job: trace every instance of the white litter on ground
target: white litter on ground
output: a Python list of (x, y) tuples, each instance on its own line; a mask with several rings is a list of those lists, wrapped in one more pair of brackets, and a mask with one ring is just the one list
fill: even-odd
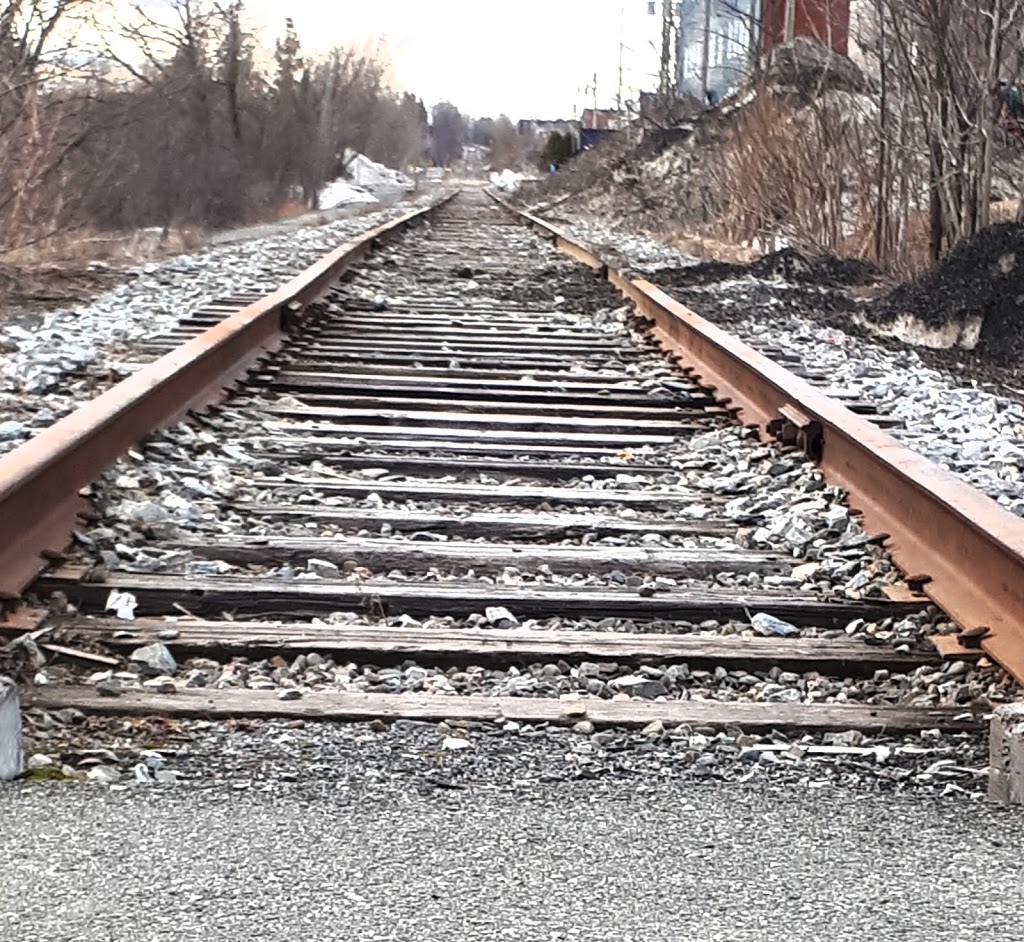
[(138, 604), (135, 596), (131, 593), (111, 590), (105, 606), (106, 611), (114, 610), (118, 618), (124, 620), (134, 620), (134, 612)]

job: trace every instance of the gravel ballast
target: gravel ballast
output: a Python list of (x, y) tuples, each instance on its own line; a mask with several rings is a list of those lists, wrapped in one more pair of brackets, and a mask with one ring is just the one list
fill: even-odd
[(206, 792), (120, 795), (50, 787), (0, 790), (0, 855), (8, 864), (0, 889), (0, 938), (30, 942), (162, 942), (187, 938), (285, 940), (422, 940), (438, 938), (722, 942), (901, 939), (959, 942), (1024, 939), (1017, 886), (1024, 818), (977, 807), (968, 813), (922, 801), (889, 798), (854, 801), (835, 789), (726, 787), (617, 782), (411, 795), (368, 780), (363, 787), (295, 786), (270, 794), (218, 788)]
[(439, 198), (437, 192), (375, 212), (307, 228), (293, 229), (235, 244), (210, 247), (130, 269), (125, 283), (83, 305), (44, 314), (32, 325), (6, 324), (0, 339), (0, 454), (9, 451), (121, 378), (133, 372), (148, 359), (133, 346), (166, 331), (206, 303), (244, 292), (270, 293), (344, 241)]
[[(968, 363), (956, 372), (927, 365), (936, 353), (869, 336), (862, 324), (874, 319), (870, 303), (845, 290), (833, 271), (820, 278), (793, 265), (709, 266), (643, 236), (608, 229), (591, 220), (562, 226), (600, 254), (607, 252), (635, 277), (645, 277), (705, 317), (722, 326), (756, 348), (768, 343), (798, 357), (804, 368), (829, 377), (833, 388), (875, 404), (880, 413), (903, 421), (903, 427), (890, 430), (898, 440), (983, 491), (1013, 513), (1024, 516), (1024, 449), (1019, 445), (1024, 428), (1024, 395), (1001, 394), (985, 381), (985, 370), (976, 380)], [(702, 269), (705, 277), (694, 277), (686, 272)], [(941, 351), (951, 363), (958, 354)]]
[[(600, 456), (615, 475), (586, 475), (562, 481), (599, 513), (589, 517), (561, 496), (540, 503), (512, 486), (497, 505), (443, 492), (455, 483), (487, 498), (494, 482), (465, 461), (435, 479), (299, 459), (305, 406), (296, 396), (250, 391), (210, 416), (153, 436), (94, 485), (98, 518), (77, 537), (78, 559), (93, 581), (111, 583), (94, 599), (76, 602), (82, 612), (101, 614), (109, 588), (143, 585), (148, 577), (172, 588), (218, 577), (244, 585), (261, 582), (293, 599), (312, 590), (325, 600), (292, 619), (317, 618), (314, 628), (358, 624), (361, 611), (341, 610), (356, 596), (423, 591), (431, 605), (371, 615), (372, 630), (477, 628), (799, 637), (875, 645), (910, 656), (930, 634), (952, 630), (935, 610), (874, 614), (870, 603), (901, 580), (882, 548), (863, 531), (839, 490), (826, 486), (815, 466), (711, 415), (706, 431), (637, 448), (638, 467), (618, 453)], [(868, 738), (851, 729), (817, 737), (747, 736), (736, 730), (650, 728), (632, 732), (595, 730), (586, 719), (567, 731), (502, 725), (463, 731), (412, 724), (391, 728), (327, 727), (306, 736), (278, 724), (257, 725), (246, 742), (235, 742), (221, 726), (182, 725), (185, 746), (150, 750), (135, 736), (121, 748), (112, 724), (109, 756), (82, 752), (89, 729), (71, 717), (32, 716), (30, 745), (41, 774), (131, 788), (164, 777), (202, 786), (228, 754), (259, 765), (269, 780), (307, 777), (301, 761), (266, 762), (268, 752), (304, 756), (310, 748), (348, 781), (364, 766), (340, 761), (354, 743), (389, 775), (404, 774), (405, 755), (458, 754), (460, 763), (442, 771), (458, 780), (528, 775), (593, 778), (619, 774), (747, 781), (755, 776), (814, 777), (869, 788), (920, 788), (942, 794), (980, 796), (985, 770), (984, 737), (974, 734)], [(544, 663), (478, 663), (472, 655), (434, 663), (412, 658), (384, 663), (326, 650), (210, 654), (178, 645), (180, 604), (161, 626), (158, 633), (175, 651), (146, 643), (111, 670), (86, 668), (70, 679), (59, 664), (38, 670), (43, 683), (78, 682), (109, 698), (133, 689), (241, 694), (244, 689), (291, 702), (315, 693), (668, 700), (947, 708), (969, 716), (1014, 696), (1014, 687), (990, 664), (951, 663), (830, 677), (763, 664), (742, 670), (661, 662), (598, 664), (595, 657)], [(483, 262), (478, 272), (422, 260), (423, 245), (408, 239), (374, 254), (324, 305), (398, 306), (436, 283), (469, 307), (503, 302), (510, 310), (550, 302), (552, 323), (592, 332), (616, 352), (587, 365), (611, 385), (625, 378), (663, 404), (680, 396), (680, 375), (633, 329), (627, 308), (611, 288), (519, 227), (501, 229), (506, 260), (522, 259), (530, 277)], [(567, 515), (576, 523), (559, 548), (613, 553), (634, 550), (772, 554), (750, 570), (724, 561), (707, 571), (672, 578), (640, 566), (592, 571), (576, 561), (557, 572), (536, 560), (515, 565), (415, 561), (322, 554), (346, 538), (423, 548), (443, 545), (450, 532), (428, 532), (430, 515), (446, 517), (457, 543), (462, 521), (484, 510), (512, 521), (525, 511)], [(771, 616), (772, 594), (843, 602), (799, 625)], [(705, 621), (657, 619), (659, 605), (706, 592), (720, 598)], [(608, 589), (622, 596), (624, 618), (571, 595)], [(233, 557), (221, 536), (266, 542), (267, 556)], [(320, 541), (283, 557), (269, 548), (282, 537)], [(760, 600), (727, 615), (719, 604), (726, 593)], [(642, 493), (664, 497), (634, 509), (625, 499)], [(269, 406), (290, 419), (276, 428), (266, 421)], [(546, 596), (543, 607), (532, 608), (524, 600), (531, 591)], [(75, 616), (58, 598), (50, 607)], [(233, 618), (252, 610), (234, 605)], [(289, 620), (271, 605), (273, 619)]]

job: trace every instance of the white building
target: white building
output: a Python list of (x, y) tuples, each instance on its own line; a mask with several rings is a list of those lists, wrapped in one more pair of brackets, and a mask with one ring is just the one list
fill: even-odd
[[(759, 5), (757, 0), (708, 0), (711, 5), (710, 29), (707, 40), (708, 66), (708, 87), (721, 95), (737, 85), (749, 74), (753, 50), (756, 46)], [(683, 0), (678, 4), (679, 40), (677, 58), (678, 77), (680, 89), (699, 98), (703, 98), (702, 74), (705, 40), (705, 0)]]

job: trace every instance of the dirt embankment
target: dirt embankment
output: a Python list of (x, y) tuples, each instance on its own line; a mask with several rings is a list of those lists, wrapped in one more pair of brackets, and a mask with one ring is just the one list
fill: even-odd
[(971, 351), (978, 360), (1000, 366), (1017, 368), (1024, 358), (1024, 225), (1017, 223), (1001, 223), (986, 228), (972, 238), (961, 242), (933, 268), (914, 281), (897, 287), (874, 307), (873, 313), (877, 323), (900, 333), (909, 325), (917, 325), (920, 332), (946, 339), (947, 343), (926, 345), (958, 347)]
[[(733, 155), (766, 150), (766, 138), (747, 134), (765, 97), (795, 138), (822, 126), (798, 117), (802, 114), (864, 130), (869, 144), (874, 96), (870, 85), (846, 59), (834, 60), (811, 44), (778, 56), (774, 70), (759, 86), (742, 89), (717, 107), (695, 114), (676, 136), (652, 134), (631, 142), (622, 137), (581, 156), (543, 185), (543, 191), (530, 197), (554, 207), (550, 215), (566, 220), (591, 220), (605, 227), (645, 235), (690, 254), (719, 260), (659, 273), (655, 280), (698, 309), (708, 286), (744, 279), (747, 304), (761, 297), (777, 311), (797, 313), (921, 348), (930, 358), (968, 365), (975, 371), (992, 369), (1024, 374), (1024, 225), (1000, 222), (954, 248), (943, 260), (916, 280), (890, 290), (872, 263), (833, 256), (863, 252), (872, 244), (873, 218), (849, 219), (849, 198), (838, 202), (829, 232), (842, 234), (829, 243), (809, 222), (826, 212), (819, 198), (798, 199), (781, 185), (781, 194), (757, 181), (782, 181), (795, 191), (820, 179), (790, 173), (782, 136), (769, 141), (781, 155), (772, 173), (735, 177), (733, 187), (722, 187), (722, 165)], [(787, 249), (738, 265), (779, 242), (805, 250)], [(802, 169), (813, 166), (815, 151), (794, 146), (792, 153), (805, 158)], [(748, 205), (730, 196), (747, 187), (758, 192)], [(925, 247), (909, 253), (916, 265), (926, 257)], [(846, 197), (856, 175), (843, 173)], [(864, 157), (855, 149), (848, 156), (854, 165)], [(808, 193), (829, 192), (827, 188), (809, 186)]]
[(799, 315), (853, 332), (888, 336), (932, 351), (929, 362), (967, 366), (974, 372), (983, 375), (989, 367), (1024, 374), (1024, 224), (1002, 223), (987, 228), (971, 239), (960, 243), (932, 269), (914, 281), (890, 287), (883, 273), (869, 262), (828, 256), (808, 257), (790, 249), (770, 253), (749, 264), (705, 262), (686, 267), (660, 270), (653, 280), (696, 309), (707, 308), (709, 286), (715, 286), (718, 295), (733, 282), (743, 281), (745, 300), (756, 303), (759, 298), (779, 312)]

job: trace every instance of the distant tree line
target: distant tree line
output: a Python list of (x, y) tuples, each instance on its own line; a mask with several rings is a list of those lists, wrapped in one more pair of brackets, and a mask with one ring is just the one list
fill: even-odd
[(243, 1), (181, 0), (126, 9), (115, 36), (106, 31), (103, 47), (85, 51), (68, 40), (101, 6), (94, 0), (10, 0), (0, 4), (0, 251), (80, 225), (114, 228), (184, 225), (226, 226), (264, 217), (288, 199), (314, 206), (322, 186), (341, 174), (347, 147), (397, 168), (426, 159), (429, 141), (428, 115), (420, 100), (389, 88), (383, 62), (375, 53), (339, 48), (320, 58), (305, 55), (291, 20), (285, 20), (271, 63), (257, 58), (255, 37), (245, 28)]
[(448, 166), (463, 156), (463, 147), (469, 144), (485, 148), (489, 151), (487, 163), (492, 169), (500, 170), (517, 168), (523, 164), (527, 153), (527, 145), (508, 116), (502, 114), (496, 119), (489, 117), (474, 119), (463, 116), (453, 104), (445, 102), (434, 107), (432, 127), (432, 155), (435, 163), (442, 166)]

